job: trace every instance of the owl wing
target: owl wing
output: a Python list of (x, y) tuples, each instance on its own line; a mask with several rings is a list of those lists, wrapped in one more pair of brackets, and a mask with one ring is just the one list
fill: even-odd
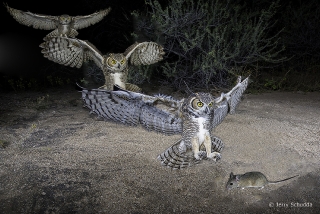
[[(179, 140), (171, 146), (158, 156), (157, 160), (161, 161), (161, 165), (166, 166), (169, 168), (175, 169), (179, 169), (188, 167), (197, 164), (201, 162), (201, 160), (199, 160), (195, 159), (193, 153), (191, 149), (189, 149), (185, 152), (181, 152), (180, 146), (181, 140)], [(224, 147), (224, 145), (221, 139), (217, 137), (213, 136), (211, 137), (212, 147), (211, 152), (217, 152), (221, 153)], [(206, 151), (202, 154), (206, 155)]]
[(154, 42), (143, 42), (141, 43), (136, 43), (127, 48), (124, 54), (128, 61), (130, 58), (130, 63), (133, 65), (150, 65), (162, 60), (165, 53), (162, 46)]
[(163, 133), (168, 135), (182, 133), (182, 120), (176, 115), (162, 109), (156, 107), (155, 103), (164, 99), (124, 90), (112, 91), (97, 89), (82, 89), (82, 97), (84, 104), (84, 106), (91, 110), (90, 113), (94, 113), (98, 115), (98, 117), (129, 125), (133, 125), (135, 126), (140, 124), (148, 130), (151, 130)]
[(215, 99), (215, 102), (218, 106), (218, 108), (214, 109), (214, 114), (212, 124), (212, 128), (214, 128), (220, 124), (224, 119), (227, 115), (228, 113), (232, 114), (235, 113), (235, 110), (239, 103), (240, 103), (241, 97), (248, 85), (249, 79), (249, 77), (248, 77), (242, 81), (241, 80), (241, 76), (239, 76), (237, 82), (236, 86), (226, 94), (222, 93), (221, 96)]
[(83, 16), (76, 16), (72, 18), (73, 22), (73, 25), (74, 29), (80, 29), (85, 28), (89, 26), (97, 23), (103, 19), (111, 10), (110, 6), (109, 8), (108, 8), (104, 10), (99, 11), (89, 15)]
[(7, 4), (3, 4), (6, 6), (7, 10), (16, 21), (23, 25), (30, 26), (31, 26), (36, 29), (49, 30), (51, 30), (57, 28), (58, 24), (58, 16), (54, 16), (38, 14), (33, 13), (29, 12), (26, 12), (9, 7)]
[(80, 68), (82, 66), (83, 62), (89, 60), (93, 60), (97, 64), (100, 69), (103, 69), (103, 64), (104, 60), (103, 56), (100, 52), (94, 45), (87, 41), (80, 40), (80, 39), (61, 37), (45, 37), (44, 40), (46, 41), (39, 45), (41, 46), (43, 55), (50, 60), (63, 65), (67, 66)]

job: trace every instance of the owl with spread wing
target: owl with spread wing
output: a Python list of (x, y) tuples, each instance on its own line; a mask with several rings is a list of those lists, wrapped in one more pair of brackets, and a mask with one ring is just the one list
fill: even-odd
[(102, 20), (111, 10), (110, 7), (104, 10), (99, 11), (89, 15), (81, 16), (71, 16), (64, 14), (65, 15), (55, 16), (39, 14), (28, 12), (23, 11), (9, 7), (5, 2), (4, 4), (7, 10), (14, 19), (22, 25), (31, 26), (36, 29), (49, 30), (54, 30), (48, 34), (47, 37), (61, 36), (64, 37), (70, 37), (75, 38), (78, 34), (77, 30), (82, 29), (95, 24)]
[[(112, 91), (95, 89), (90, 90), (82, 88), (82, 97), (85, 107), (89, 108), (91, 113), (97, 114), (101, 118), (122, 123), (129, 125), (136, 125), (140, 124), (148, 130), (152, 130), (169, 135), (176, 134), (181, 134), (182, 138), (164, 151), (158, 157), (162, 164), (171, 168), (176, 169), (187, 167), (199, 162), (203, 159), (207, 159), (215, 161), (219, 160), (224, 146), (222, 140), (213, 135), (213, 129), (219, 125), (229, 113), (233, 114), (240, 101), (241, 97), (248, 85), (249, 77), (243, 80), (239, 77), (236, 85), (227, 93), (221, 93), (220, 97), (215, 97), (208, 93), (192, 93), (188, 98), (179, 100), (175, 99), (170, 96), (160, 95), (151, 96), (121, 89)], [(169, 108), (159, 108), (159, 104), (167, 106)]]
[(50, 60), (63, 65), (67, 66), (80, 68), (84, 62), (91, 60), (102, 70), (105, 78), (105, 84), (99, 88), (101, 89), (112, 90), (114, 85), (117, 85), (124, 89), (137, 92), (142, 91), (139, 87), (133, 84), (127, 82), (128, 73), (129, 69), (129, 65), (150, 65), (162, 60), (165, 53), (162, 46), (154, 42), (147, 42), (135, 43), (127, 48), (124, 53), (111, 53), (104, 55), (92, 44), (88, 41), (78, 39), (59, 37), (54, 37), (50, 38), (46, 37), (41, 45), (43, 55)]

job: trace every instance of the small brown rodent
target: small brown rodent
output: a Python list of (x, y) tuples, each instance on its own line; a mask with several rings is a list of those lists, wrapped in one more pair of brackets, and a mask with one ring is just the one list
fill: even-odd
[(231, 171), (229, 179), (226, 186), (227, 189), (241, 188), (243, 189), (249, 187), (262, 188), (266, 185), (272, 183), (276, 183), (288, 180), (298, 176), (300, 175), (298, 175), (288, 178), (278, 181), (268, 181), (265, 175), (260, 172), (248, 172), (244, 174), (234, 175)]

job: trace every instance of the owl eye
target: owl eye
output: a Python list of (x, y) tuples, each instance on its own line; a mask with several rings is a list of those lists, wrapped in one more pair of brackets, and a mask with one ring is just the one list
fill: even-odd
[(213, 106), (213, 103), (211, 101), (208, 105), (209, 107)]
[(200, 100), (198, 103), (197, 101), (197, 106), (200, 107), (202, 107), (204, 105)]
[(125, 59), (124, 59), (119, 62), (122, 64), (126, 63), (125, 62)]
[(117, 63), (116, 60), (110, 57), (108, 57), (107, 60), (108, 65), (112, 66), (116, 64)]

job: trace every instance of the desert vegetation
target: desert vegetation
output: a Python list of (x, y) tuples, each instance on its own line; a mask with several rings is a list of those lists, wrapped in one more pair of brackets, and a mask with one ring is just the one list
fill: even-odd
[[(166, 51), (165, 60), (152, 66), (132, 68), (129, 78), (131, 82), (142, 86), (149, 83), (156, 85), (166, 85), (176, 90), (185, 91), (187, 86), (191, 89), (199, 88), (204, 89), (226, 88), (231, 85), (237, 75), (251, 75), (252, 82), (248, 90), (254, 91), (271, 90), (316, 91), (320, 89), (319, 61), (320, 45), (319, 41), (320, 31), (317, 26), (319, 22), (319, 2), (315, 0), (305, 2), (298, 0), (294, 0), (290, 2), (279, 0), (270, 2), (265, 0), (253, 1), (223, 1), (219, 0), (207, 1), (202, 0), (198, 1), (186, 0), (158, 1), (145, 0), (135, 4), (121, 4), (110, 1), (113, 7), (113, 11), (108, 18), (90, 29), (81, 31), (79, 36), (93, 43), (104, 53), (122, 51), (135, 41), (154, 41), (163, 45)], [(39, 69), (37, 76), (3, 74), (0, 83), (1, 89), (20, 90), (38, 90), (44, 87), (54, 87), (81, 82), (86, 85), (88, 78), (99, 85), (103, 82), (102, 73), (93, 63), (89, 63), (82, 69), (67, 68), (42, 59), (46, 62)], [(90, 8), (100, 9), (107, 6), (95, 1), (90, 3)], [(89, 1), (82, 0), (82, 5), (89, 5)]]

